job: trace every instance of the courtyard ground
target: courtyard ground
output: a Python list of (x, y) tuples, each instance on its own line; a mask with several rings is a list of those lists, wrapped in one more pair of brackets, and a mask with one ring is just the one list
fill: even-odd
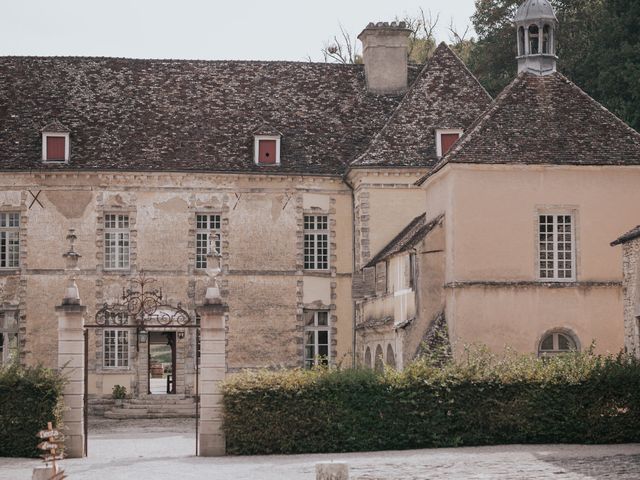
[[(336, 461), (349, 463), (352, 479), (371, 480), (485, 479), (640, 479), (640, 444), (593, 446), (569, 445), (510, 445), (504, 446), (361, 453), (209, 458), (195, 457), (195, 421), (178, 419), (122, 421), (90, 419), (89, 458), (65, 460), (63, 466), (70, 480), (161, 480), (165, 479), (250, 480), (314, 480), (315, 463)], [(35, 460), (0, 458), (0, 480), (30, 480), (33, 467), (42, 463)]]

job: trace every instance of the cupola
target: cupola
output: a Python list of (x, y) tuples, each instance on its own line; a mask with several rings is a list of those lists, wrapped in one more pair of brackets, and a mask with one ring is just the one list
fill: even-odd
[(556, 60), (555, 35), (558, 24), (555, 14), (548, 0), (526, 0), (517, 10), (514, 21), (517, 28), (518, 64), (518, 72), (526, 71), (541, 76), (550, 74), (556, 71)]

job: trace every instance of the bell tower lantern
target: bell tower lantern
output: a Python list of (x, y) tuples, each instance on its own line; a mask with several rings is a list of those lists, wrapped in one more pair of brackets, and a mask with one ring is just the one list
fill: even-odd
[(518, 64), (518, 73), (525, 71), (541, 76), (550, 74), (556, 71), (556, 56), (555, 37), (558, 21), (548, 0), (526, 0), (517, 10), (514, 22), (517, 28)]

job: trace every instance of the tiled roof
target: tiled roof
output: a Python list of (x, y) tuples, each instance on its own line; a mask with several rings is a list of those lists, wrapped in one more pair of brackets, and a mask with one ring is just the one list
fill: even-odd
[(459, 128), (466, 129), (491, 104), (491, 98), (463, 63), (445, 43), (441, 43), (412, 86), (386, 125), (374, 138), (368, 149), (352, 163), (352, 167), (391, 166), (431, 166), (437, 162), (435, 128)]
[(498, 96), (490, 108), (478, 118), (467, 132), (430, 172), (416, 183), (420, 184), (448, 163), (584, 165), (640, 165), (640, 134), (631, 128), (559, 73), (541, 76), (523, 72)]
[[(402, 97), (374, 95), (367, 92), (363, 66), (299, 62), (145, 60), (72, 57), (0, 57), (0, 170), (57, 169), (181, 170), (283, 172), (330, 174), (343, 173), (347, 165), (366, 149), (375, 133), (381, 130)], [(41, 129), (55, 119), (70, 129), (71, 157), (69, 164), (44, 165), (41, 161)], [(282, 132), (281, 164), (277, 166), (256, 166), (253, 160), (253, 132), (265, 126), (271, 131)], [(410, 67), (410, 81), (416, 78), (417, 67)]]
[(415, 218), (371, 260), (365, 266), (365, 268), (374, 266), (378, 263), (397, 254), (408, 250), (412, 248), (430, 232), (434, 227), (442, 222), (445, 214), (442, 214), (428, 222), (425, 213)]
[(640, 237), (640, 224), (633, 229), (621, 236), (609, 245), (614, 246), (625, 243)]

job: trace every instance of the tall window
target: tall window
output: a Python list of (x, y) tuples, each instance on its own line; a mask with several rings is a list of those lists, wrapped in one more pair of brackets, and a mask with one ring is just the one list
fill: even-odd
[(308, 270), (327, 270), (329, 267), (329, 248), (328, 215), (304, 215), (304, 268)]
[(311, 368), (316, 365), (328, 365), (330, 361), (330, 335), (329, 312), (325, 311), (307, 311), (304, 315), (305, 320), (304, 341), (304, 362), (305, 368)]
[(539, 54), (539, 29), (537, 25), (530, 25), (529, 28), (529, 54)]
[(221, 224), (221, 217), (217, 214), (198, 214), (196, 217), (196, 268), (202, 269), (207, 268), (208, 264), (207, 260), (210, 255), (221, 256), (221, 236), (220, 232)]
[(18, 352), (18, 325), (17, 320), (18, 316), (17, 312), (0, 312), (0, 365), (7, 365), (17, 360)]
[(573, 215), (563, 214), (541, 214), (538, 221), (539, 227), (539, 275), (541, 280), (556, 280), (565, 281), (575, 279), (575, 240)]
[(19, 239), (20, 213), (16, 212), (0, 212), (0, 268), (15, 268), (19, 267)]
[(125, 214), (105, 214), (105, 231), (104, 229), (105, 269), (127, 269), (130, 265), (129, 257), (130, 251), (130, 241), (129, 216)]
[(104, 346), (103, 350), (104, 356), (104, 367), (111, 368), (125, 368), (129, 366), (129, 331), (125, 329), (105, 329), (103, 333), (103, 338)]

